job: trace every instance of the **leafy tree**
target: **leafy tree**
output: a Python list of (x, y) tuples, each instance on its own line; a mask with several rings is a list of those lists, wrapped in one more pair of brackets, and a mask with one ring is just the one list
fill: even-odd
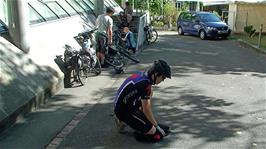
[(115, 0), (121, 7), (121, 4), (122, 0)]
[(169, 27), (171, 26), (171, 25), (175, 20), (178, 13), (177, 9), (176, 8), (173, 4), (169, 3), (166, 3), (164, 6), (164, 14), (166, 21), (167, 22)]
[(190, 2), (184, 2), (181, 8), (181, 11), (188, 11), (189, 10), (189, 6)]
[(152, 15), (160, 15), (161, 13), (162, 7), (161, 9), (161, 4), (162, 0), (149, 0), (149, 8), (150, 6), (149, 11), (150, 11)]

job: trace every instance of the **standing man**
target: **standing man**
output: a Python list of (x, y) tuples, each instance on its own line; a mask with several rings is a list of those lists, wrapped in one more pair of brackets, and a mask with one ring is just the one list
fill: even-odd
[(111, 45), (112, 43), (112, 35), (113, 19), (110, 17), (113, 15), (114, 11), (112, 8), (107, 8), (106, 11), (106, 13), (98, 16), (96, 20), (96, 28), (98, 28), (97, 32), (96, 33), (96, 41), (97, 43), (96, 54), (101, 63), (101, 65), (104, 65), (105, 55), (107, 49), (106, 48), (106, 44)]
[(114, 108), (115, 118), (116, 124), (120, 132), (124, 128), (125, 124), (136, 130), (140, 134), (150, 141), (155, 142), (160, 141), (163, 137), (167, 135), (166, 131), (162, 129), (156, 120), (153, 115), (151, 106), (153, 90), (152, 92), (152, 85), (156, 85), (160, 83), (166, 79), (164, 78), (171, 78), (171, 70), (169, 65), (163, 60), (156, 60), (153, 64), (148, 70), (147, 72), (140, 72), (132, 75), (125, 80), (118, 90), (114, 102)]

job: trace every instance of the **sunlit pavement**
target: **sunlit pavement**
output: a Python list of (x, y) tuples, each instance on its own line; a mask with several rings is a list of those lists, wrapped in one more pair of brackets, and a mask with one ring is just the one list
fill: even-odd
[[(139, 55), (141, 63), (137, 64), (129, 64), (124, 74), (114, 75), (109, 71), (104, 71), (101, 76), (93, 77), (89, 78), (86, 86), (68, 89), (64, 90), (54, 97), (54, 101), (33, 113), (26, 119), (21, 120), (21, 123), (16, 125), (2, 136), (0, 142), (0, 148), (41, 148), (45, 147), (50, 148), (138, 148), (166, 148), (203, 149), (207, 148), (232, 149), (266, 148), (266, 106), (265, 89), (266, 67), (266, 56), (249, 49), (245, 49), (238, 45), (237, 42), (228, 40), (201, 40), (197, 37), (185, 36), (179, 36), (174, 32), (159, 32), (160, 36), (157, 42), (144, 49)], [(128, 133), (120, 134), (115, 129), (112, 110), (113, 105), (112, 100), (117, 89), (126, 77), (137, 70), (144, 70), (151, 65), (153, 61), (160, 58), (167, 60), (171, 66), (172, 70), (172, 79), (166, 80), (159, 85), (154, 87), (153, 110), (157, 119), (162, 123), (168, 124), (173, 132), (162, 141), (154, 144), (137, 142), (132, 135), (132, 130), (128, 129)]]

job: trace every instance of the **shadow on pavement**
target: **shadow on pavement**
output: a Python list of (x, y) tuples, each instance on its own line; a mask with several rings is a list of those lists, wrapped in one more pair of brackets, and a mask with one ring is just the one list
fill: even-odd
[[(173, 133), (166, 137), (162, 142), (153, 144), (139, 143), (132, 136), (132, 132), (124, 134), (120, 134), (116, 132), (112, 115), (112, 100), (118, 87), (113, 87), (95, 92), (95, 95), (104, 93), (102, 99), (108, 99), (104, 102), (101, 102), (95, 105), (84, 119), (78, 126), (66, 139), (60, 146), (60, 148), (70, 147), (71, 148), (169, 148), (178, 147), (176, 145), (188, 144), (192, 146), (197, 145), (197, 149), (211, 142), (219, 143), (226, 140), (239, 137), (238, 132), (247, 128), (246, 123), (238, 120), (247, 115), (242, 113), (236, 114), (230, 110), (236, 103), (226, 99), (209, 96), (203, 93), (201, 90), (189, 89), (179, 85), (176, 79), (180, 79), (190, 77), (192, 73), (219, 75), (227, 74), (234, 75), (242, 75), (246, 73), (252, 73), (252, 76), (264, 78), (266, 70), (261, 63), (265, 62), (264, 56), (245, 49), (239, 49), (237, 45), (230, 41), (225, 40), (221, 41), (211, 40), (194, 42), (193, 40), (201, 40), (191, 37), (186, 37), (192, 41), (179, 38), (175, 35), (162, 35), (156, 43), (151, 45), (140, 54), (141, 63), (136, 66), (130, 66), (124, 74), (120, 75), (121, 78), (128, 76), (137, 70), (145, 70), (148, 66), (152, 64), (153, 60), (160, 58), (166, 59), (171, 64), (173, 75), (173, 81), (164, 86), (155, 87), (154, 108), (153, 108), (159, 121), (169, 125), (172, 129)], [(198, 139), (203, 140), (201, 143), (191, 143)], [(244, 51), (237, 53), (236, 49)], [(253, 112), (265, 112), (265, 110)], [(256, 127), (253, 123), (250, 127)], [(244, 61), (249, 58), (249, 62)], [(257, 56), (257, 59), (252, 58)], [(264, 124), (257, 124), (261, 126)], [(263, 141), (261, 144), (265, 144)]]
[[(0, 42), (0, 53), (1, 57), (0, 61), (1, 65), (0, 85), (0, 131), (5, 129), (6, 126), (13, 123), (16, 119), (16, 113), (21, 113), (21, 109), (25, 110), (25, 112), (31, 108), (29, 105), (28, 109), (21, 108), (29, 103), (30, 103), (34, 109), (37, 106), (46, 102), (44, 97), (50, 97), (56, 90), (54, 81), (60, 77), (58, 73), (55, 70), (48, 66), (40, 66), (35, 63), (24, 53), (18, 49), (12, 47), (7, 44)], [(38, 96), (38, 93), (44, 94), (42, 96)]]

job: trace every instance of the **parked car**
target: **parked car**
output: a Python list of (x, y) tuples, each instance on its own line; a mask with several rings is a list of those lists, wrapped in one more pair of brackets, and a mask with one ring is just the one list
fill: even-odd
[(204, 40), (208, 37), (213, 38), (217, 38), (219, 37), (225, 39), (230, 35), (231, 31), (231, 30), (228, 25), (224, 22), (216, 15), (210, 12), (181, 12), (177, 20), (177, 28), (179, 35), (184, 35), (182, 34), (187, 33), (199, 36), (200, 38)]

